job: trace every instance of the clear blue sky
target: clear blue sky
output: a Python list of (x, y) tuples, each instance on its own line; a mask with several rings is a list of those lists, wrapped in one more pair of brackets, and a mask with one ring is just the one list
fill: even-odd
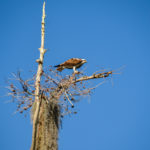
[[(95, 90), (91, 97), (90, 104), (86, 98), (76, 105), (78, 110), (78, 114), (71, 117), (66, 117), (63, 122), (63, 128), (60, 132), (59, 145), (59, 150), (150, 150), (150, 80), (149, 76), (150, 70), (150, 0), (56, 0), (46, 0), (46, 39), (45, 46), (48, 50), (45, 57), (45, 66), (51, 65), (55, 65), (64, 61), (69, 58), (75, 57), (84, 58), (88, 60), (86, 73), (89, 74), (102, 68), (107, 68), (117, 69), (124, 65), (127, 65), (123, 70), (123, 74), (113, 76), (114, 87), (109, 81)], [(10, 72), (15, 72), (21, 68), (25, 77), (30, 77), (29, 70), (36, 71), (37, 65), (35, 61), (39, 56), (41, 21), (42, 5), (43, 1), (39, 0), (28, 0), (24, 1), (16, 0), (5, 0), (0, 2), (0, 37), (1, 45), (0, 50), (1, 54), (0, 65), (1, 63), (0, 82), (0, 86), (6, 87), (5, 79), (10, 76)], [(30, 148), (31, 142), (32, 127), (29, 115), (26, 118), (22, 115), (18, 114), (14, 115), (16, 106), (12, 103), (6, 103), (7, 97), (1, 97), (0, 104), (0, 150), (26, 150)], [(7, 92), (1, 87), (0, 95), (2, 96)]]

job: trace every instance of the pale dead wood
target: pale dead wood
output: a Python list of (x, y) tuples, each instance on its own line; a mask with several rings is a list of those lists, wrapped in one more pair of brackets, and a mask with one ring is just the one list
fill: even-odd
[(45, 31), (45, 3), (44, 1), (43, 8), (42, 22), (41, 35), (41, 47), (39, 48), (40, 52), (40, 58), (37, 60), (38, 64), (38, 68), (36, 77), (35, 86), (35, 111), (33, 115), (33, 126), (32, 141), (31, 150), (36, 150), (36, 139), (37, 129), (38, 119), (40, 108), (41, 101), (40, 96), (40, 84), (41, 78), (43, 71), (43, 65), (44, 55), (46, 51), (44, 48)]
[(75, 83), (82, 81), (94, 79), (101, 78), (105, 78), (109, 76), (109, 75), (113, 73), (112, 71), (108, 71), (110, 72), (106, 72), (94, 74), (90, 76), (84, 76), (80, 78), (75, 80), (75, 81), (72, 82)]

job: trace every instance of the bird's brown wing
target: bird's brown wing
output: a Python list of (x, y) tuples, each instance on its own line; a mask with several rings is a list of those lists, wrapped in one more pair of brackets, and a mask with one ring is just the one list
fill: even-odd
[(73, 67), (74, 67), (78, 68), (82, 66), (83, 62), (82, 64), (82, 59), (78, 58), (72, 58), (68, 60), (61, 64), (55, 66), (53, 67), (57, 67), (57, 70), (60, 71), (61, 71), (66, 68), (69, 69), (73, 69)]
[(70, 59), (60, 65), (63, 66), (73, 68), (71, 67), (76, 66), (82, 62), (82, 59), (76, 58), (72, 58)]

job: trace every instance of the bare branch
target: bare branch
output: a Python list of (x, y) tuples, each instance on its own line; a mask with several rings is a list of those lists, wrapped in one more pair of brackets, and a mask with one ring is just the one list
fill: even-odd
[(105, 78), (112, 74), (114, 72), (110, 71), (108, 72), (101, 73), (90, 75), (92, 76), (84, 76), (80, 78), (75, 80), (75, 81), (72, 82), (75, 83), (82, 81), (93, 79), (101, 78)]

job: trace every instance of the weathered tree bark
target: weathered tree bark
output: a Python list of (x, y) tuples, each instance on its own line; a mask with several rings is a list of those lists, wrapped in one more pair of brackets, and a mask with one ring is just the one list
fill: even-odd
[(45, 3), (44, 1), (43, 8), (42, 22), (41, 37), (41, 47), (39, 48), (40, 52), (40, 57), (37, 61), (38, 65), (37, 76), (36, 74), (35, 89), (35, 99), (34, 106), (35, 110), (33, 116), (33, 126), (32, 141), (31, 150), (36, 150), (36, 147), (37, 143), (36, 143), (37, 129), (38, 125), (39, 121), (38, 123), (41, 102), (42, 99), (40, 99), (40, 84), (41, 78), (43, 71), (43, 65), (44, 55), (46, 51), (44, 48), (45, 31)]
[(60, 121), (60, 109), (59, 105), (52, 100), (48, 100), (48, 102), (46, 99), (42, 98), (41, 103), (39, 115), (39, 121), (37, 129), (36, 144), (35, 150), (58, 150), (58, 133)]

